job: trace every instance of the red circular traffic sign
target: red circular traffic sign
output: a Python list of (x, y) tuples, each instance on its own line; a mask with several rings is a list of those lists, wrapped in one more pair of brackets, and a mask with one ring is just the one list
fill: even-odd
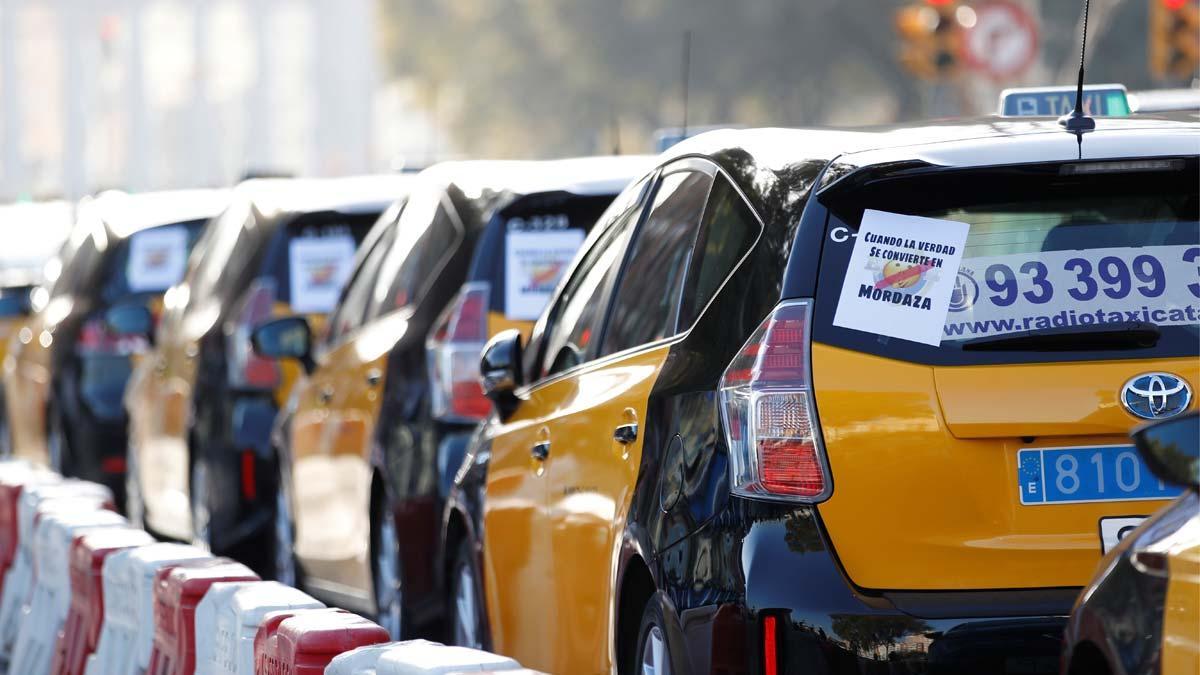
[(989, 0), (972, 7), (975, 14), (974, 25), (965, 30), (963, 50), (966, 61), (975, 69), (981, 71), (998, 80), (1008, 79), (1021, 75), (1033, 64), (1039, 50), (1039, 34), (1036, 20), (1024, 7), (1009, 0)]

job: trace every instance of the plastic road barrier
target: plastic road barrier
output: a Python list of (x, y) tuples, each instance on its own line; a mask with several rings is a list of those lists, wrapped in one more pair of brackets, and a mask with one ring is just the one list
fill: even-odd
[(337, 655), (362, 646), (387, 642), (389, 638), (386, 629), (357, 615), (337, 609), (274, 612), (267, 615), (260, 625), (255, 638), (255, 675), (321, 675), (331, 660)]
[(325, 675), (377, 675), (377, 665), (379, 660), (387, 651), (405, 643), (401, 642), (391, 642), (389, 643), (370, 645), (357, 648), (334, 657), (327, 666), (325, 670)]
[(254, 640), (259, 625), (267, 613), (283, 610), (314, 609), (324, 608), (323, 604), (299, 590), (273, 581), (265, 582), (219, 583), (213, 585), (197, 606), (195, 622), (196, 652), (196, 675), (251, 675), (254, 671)]
[(218, 582), (256, 581), (260, 578), (246, 566), (226, 558), (215, 558), (189, 562), (158, 571), (155, 582), (154, 625), (154, 646), (147, 672), (151, 675), (191, 675), (195, 668), (195, 613), (197, 605), (212, 585)]
[(75, 536), (84, 532), (104, 528), (128, 527), (128, 521), (112, 511), (98, 510), (87, 501), (79, 501), (77, 507), (60, 512), (43, 514), (36, 526), (33, 555), (35, 583), (29, 610), (22, 617), (9, 671), (26, 675), (46, 675), (49, 671), (53, 650), (67, 614), (70, 600), (69, 550)]
[(65, 480), (27, 485), (21, 492), (18, 501), (18, 523), (17, 552), (12, 565), (6, 577), (5, 589), (0, 599), (0, 660), (7, 661), (11, 655), (20, 628), (22, 615), (31, 602), (34, 585), (33, 551), (34, 545), (34, 527), (38, 514), (64, 510), (80, 510), (84, 505), (78, 502), (89, 502), (92, 509), (112, 503), (112, 493), (105, 487), (95, 483)]
[(212, 558), (210, 554), (198, 548), (180, 544), (160, 543), (119, 552), (109, 556), (102, 566), (104, 597), (104, 621), (96, 651), (88, 660), (87, 675), (140, 675), (146, 671), (152, 650), (154, 633), (153, 606), (154, 581), (158, 570), (185, 562)]
[(72, 545), (70, 559), (71, 598), (67, 617), (59, 637), (51, 668), (52, 675), (83, 675), (88, 657), (96, 648), (102, 627), (104, 606), (102, 583), (102, 565), (109, 556), (119, 551), (151, 544), (155, 541), (147, 532), (132, 528), (109, 528), (77, 536)]
[(18, 503), (21, 493), (27, 485), (36, 485), (62, 481), (60, 476), (51, 472), (34, 470), (24, 463), (13, 465), (4, 462), (0, 470), (0, 589), (2, 589), (5, 577), (17, 554), (19, 529)]
[(446, 675), (451, 673), (516, 671), (521, 668), (520, 664), (510, 658), (466, 647), (448, 646), (422, 641), (399, 643), (380, 657), (376, 667), (377, 675)]

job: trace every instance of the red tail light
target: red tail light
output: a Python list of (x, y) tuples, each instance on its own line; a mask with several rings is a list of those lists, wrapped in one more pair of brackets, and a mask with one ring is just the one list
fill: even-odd
[(822, 501), (830, 495), (831, 483), (813, 406), (809, 355), (811, 304), (807, 299), (781, 303), (759, 327), (725, 371), (720, 384), (722, 411), (729, 447), (732, 488), (735, 493), (747, 496), (807, 502)]
[(775, 616), (771, 615), (767, 615), (763, 617), (763, 653), (764, 675), (778, 675), (777, 643), (777, 620)]
[(275, 300), (275, 289), (273, 279), (260, 279), (252, 283), (237, 314), (232, 331), (227, 335), (228, 345), (228, 372), (230, 384), (238, 388), (271, 390), (278, 386), (281, 380), (279, 366), (275, 360), (260, 356), (253, 351), (250, 336), (256, 327), (272, 318), (272, 311)]
[(149, 346), (146, 336), (136, 335), (123, 335), (113, 333), (102, 318), (94, 318), (88, 320), (82, 325), (75, 349), (80, 356), (125, 356), (145, 352)]
[(426, 344), (430, 376), (432, 412), (435, 419), (450, 421), (473, 422), (485, 418), (490, 412), (491, 404), (484, 394), (479, 377), (479, 363), (480, 353), (488, 338), (488, 311), (490, 304), (490, 285), (484, 281), (465, 284), (458, 295), (434, 325)]

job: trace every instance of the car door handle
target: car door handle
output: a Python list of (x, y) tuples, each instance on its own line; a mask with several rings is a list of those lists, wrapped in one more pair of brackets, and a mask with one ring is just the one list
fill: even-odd
[(630, 444), (637, 440), (638, 432), (638, 425), (635, 423), (627, 423), (619, 426), (615, 428), (613, 436), (616, 441), (622, 444)]
[(332, 387), (326, 386), (321, 389), (319, 393), (319, 399), (322, 404), (328, 404), (332, 399), (334, 395), (334, 391)]
[(373, 387), (377, 386), (381, 382), (382, 376), (382, 372), (378, 369), (373, 369), (367, 372), (365, 379), (368, 386)]
[(539, 461), (545, 461), (548, 457), (550, 453), (550, 441), (542, 441), (533, 445), (531, 449), (531, 455)]

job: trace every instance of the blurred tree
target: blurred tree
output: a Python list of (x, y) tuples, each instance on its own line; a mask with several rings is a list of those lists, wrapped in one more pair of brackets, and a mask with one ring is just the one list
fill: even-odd
[[(436, 121), (453, 132), (459, 150), (473, 155), (539, 157), (611, 151), (617, 138), (623, 151), (647, 151), (654, 128), (678, 125), (682, 118), (680, 82), (683, 32), (693, 32), (689, 119), (694, 125), (730, 122), (747, 125), (863, 124), (921, 117), (926, 111), (927, 87), (903, 70), (897, 58), (892, 12), (908, 0), (595, 0), (587, 1), (539, 0), (378, 0), (386, 58), (392, 76), (415, 81)], [(1052, 69), (1077, 48), (1077, 37), (1070, 34), (1082, 3), (1041, 2), (1047, 25), (1044, 33)], [(1111, 62), (1117, 71), (1137, 51), (1093, 35), (1097, 50), (1089, 60), (1098, 71)], [(1144, 31), (1115, 30), (1108, 33), (1137, 34), (1144, 41)]]

